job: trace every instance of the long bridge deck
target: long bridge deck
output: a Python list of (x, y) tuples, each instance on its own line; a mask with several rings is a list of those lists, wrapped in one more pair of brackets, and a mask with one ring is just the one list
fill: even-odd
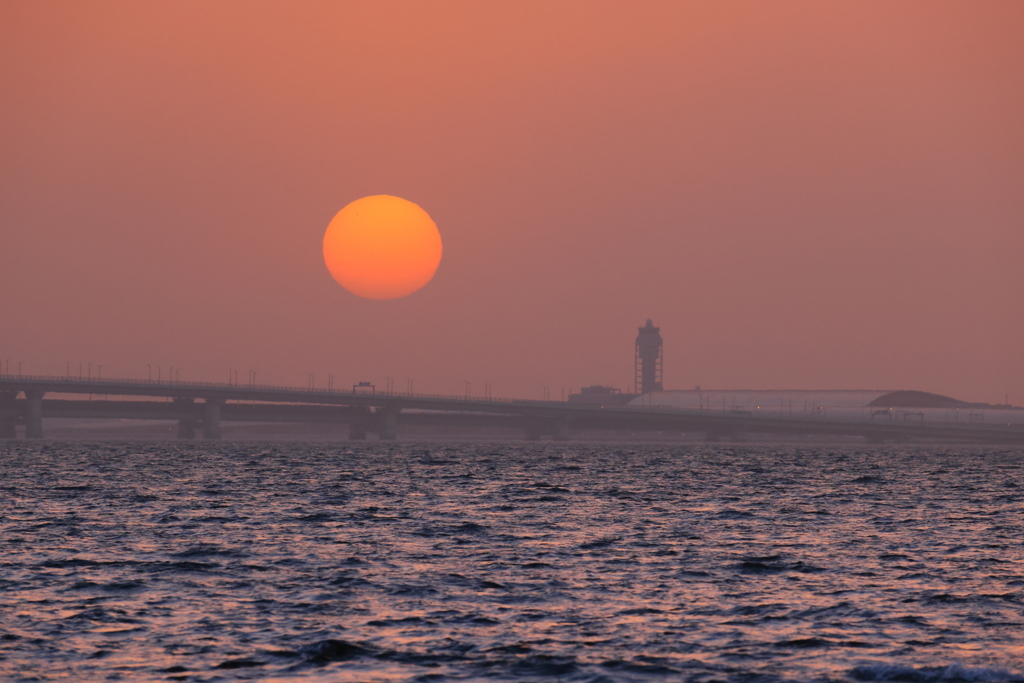
[(275, 386), (111, 379), (0, 375), (0, 438), (13, 438), (22, 424), (27, 438), (43, 438), (43, 419), (63, 417), (162, 420), (177, 420), (179, 438), (194, 438), (200, 431), (205, 438), (220, 438), (223, 421), (339, 423), (349, 425), (349, 438), (362, 439), (373, 432), (383, 439), (396, 439), (401, 425), (421, 424), (459, 426), (511, 427), (521, 429), (528, 440), (548, 435), (561, 440), (580, 430), (606, 430), (684, 433), (701, 432), (711, 439), (734, 437), (744, 434), (821, 435), (861, 436), (872, 442), (915, 440), (1024, 444), (1024, 425), (933, 421), (908, 423), (885, 421), (778, 416), (664, 407), (600, 406), (564, 402), (410, 394), (352, 392)]

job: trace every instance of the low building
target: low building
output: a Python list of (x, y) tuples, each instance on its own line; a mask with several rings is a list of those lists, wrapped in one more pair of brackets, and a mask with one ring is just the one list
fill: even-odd
[(620, 390), (616, 388), (597, 385), (587, 387), (582, 387), (579, 394), (570, 394), (568, 398), (568, 402), (581, 404), (610, 406), (617, 405), (626, 405), (636, 396), (633, 394), (623, 394)]

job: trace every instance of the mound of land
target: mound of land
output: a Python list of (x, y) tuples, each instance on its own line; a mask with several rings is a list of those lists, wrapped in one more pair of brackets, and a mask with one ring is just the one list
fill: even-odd
[(891, 408), (940, 408), (983, 409), (1021, 409), (1014, 406), (1004, 405), (997, 405), (986, 403), (971, 403), (962, 401), (949, 397), (926, 392), (910, 390), (902, 390), (889, 393), (879, 397), (867, 404), (868, 407)]

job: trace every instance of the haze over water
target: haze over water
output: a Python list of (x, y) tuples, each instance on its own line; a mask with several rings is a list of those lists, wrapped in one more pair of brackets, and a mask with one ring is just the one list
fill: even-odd
[(168, 680), (523, 681), (1024, 680), (1021, 628), (1024, 623), (1024, 465), (1019, 448), (538, 444), (75, 444), (10, 442), (0, 446), (5, 472), (0, 488), (0, 676), (6, 680)]

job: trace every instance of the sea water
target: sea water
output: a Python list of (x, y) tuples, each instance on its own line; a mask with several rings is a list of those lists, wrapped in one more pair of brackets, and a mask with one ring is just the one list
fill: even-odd
[(475, 681), (839, 681), (1024, 681), (1024, 451), (1015, 448), (698, 445), (340, 443), (81, 444), (11, 441), (0, 446), (0, 679), (13, 681), (174, 680)]

